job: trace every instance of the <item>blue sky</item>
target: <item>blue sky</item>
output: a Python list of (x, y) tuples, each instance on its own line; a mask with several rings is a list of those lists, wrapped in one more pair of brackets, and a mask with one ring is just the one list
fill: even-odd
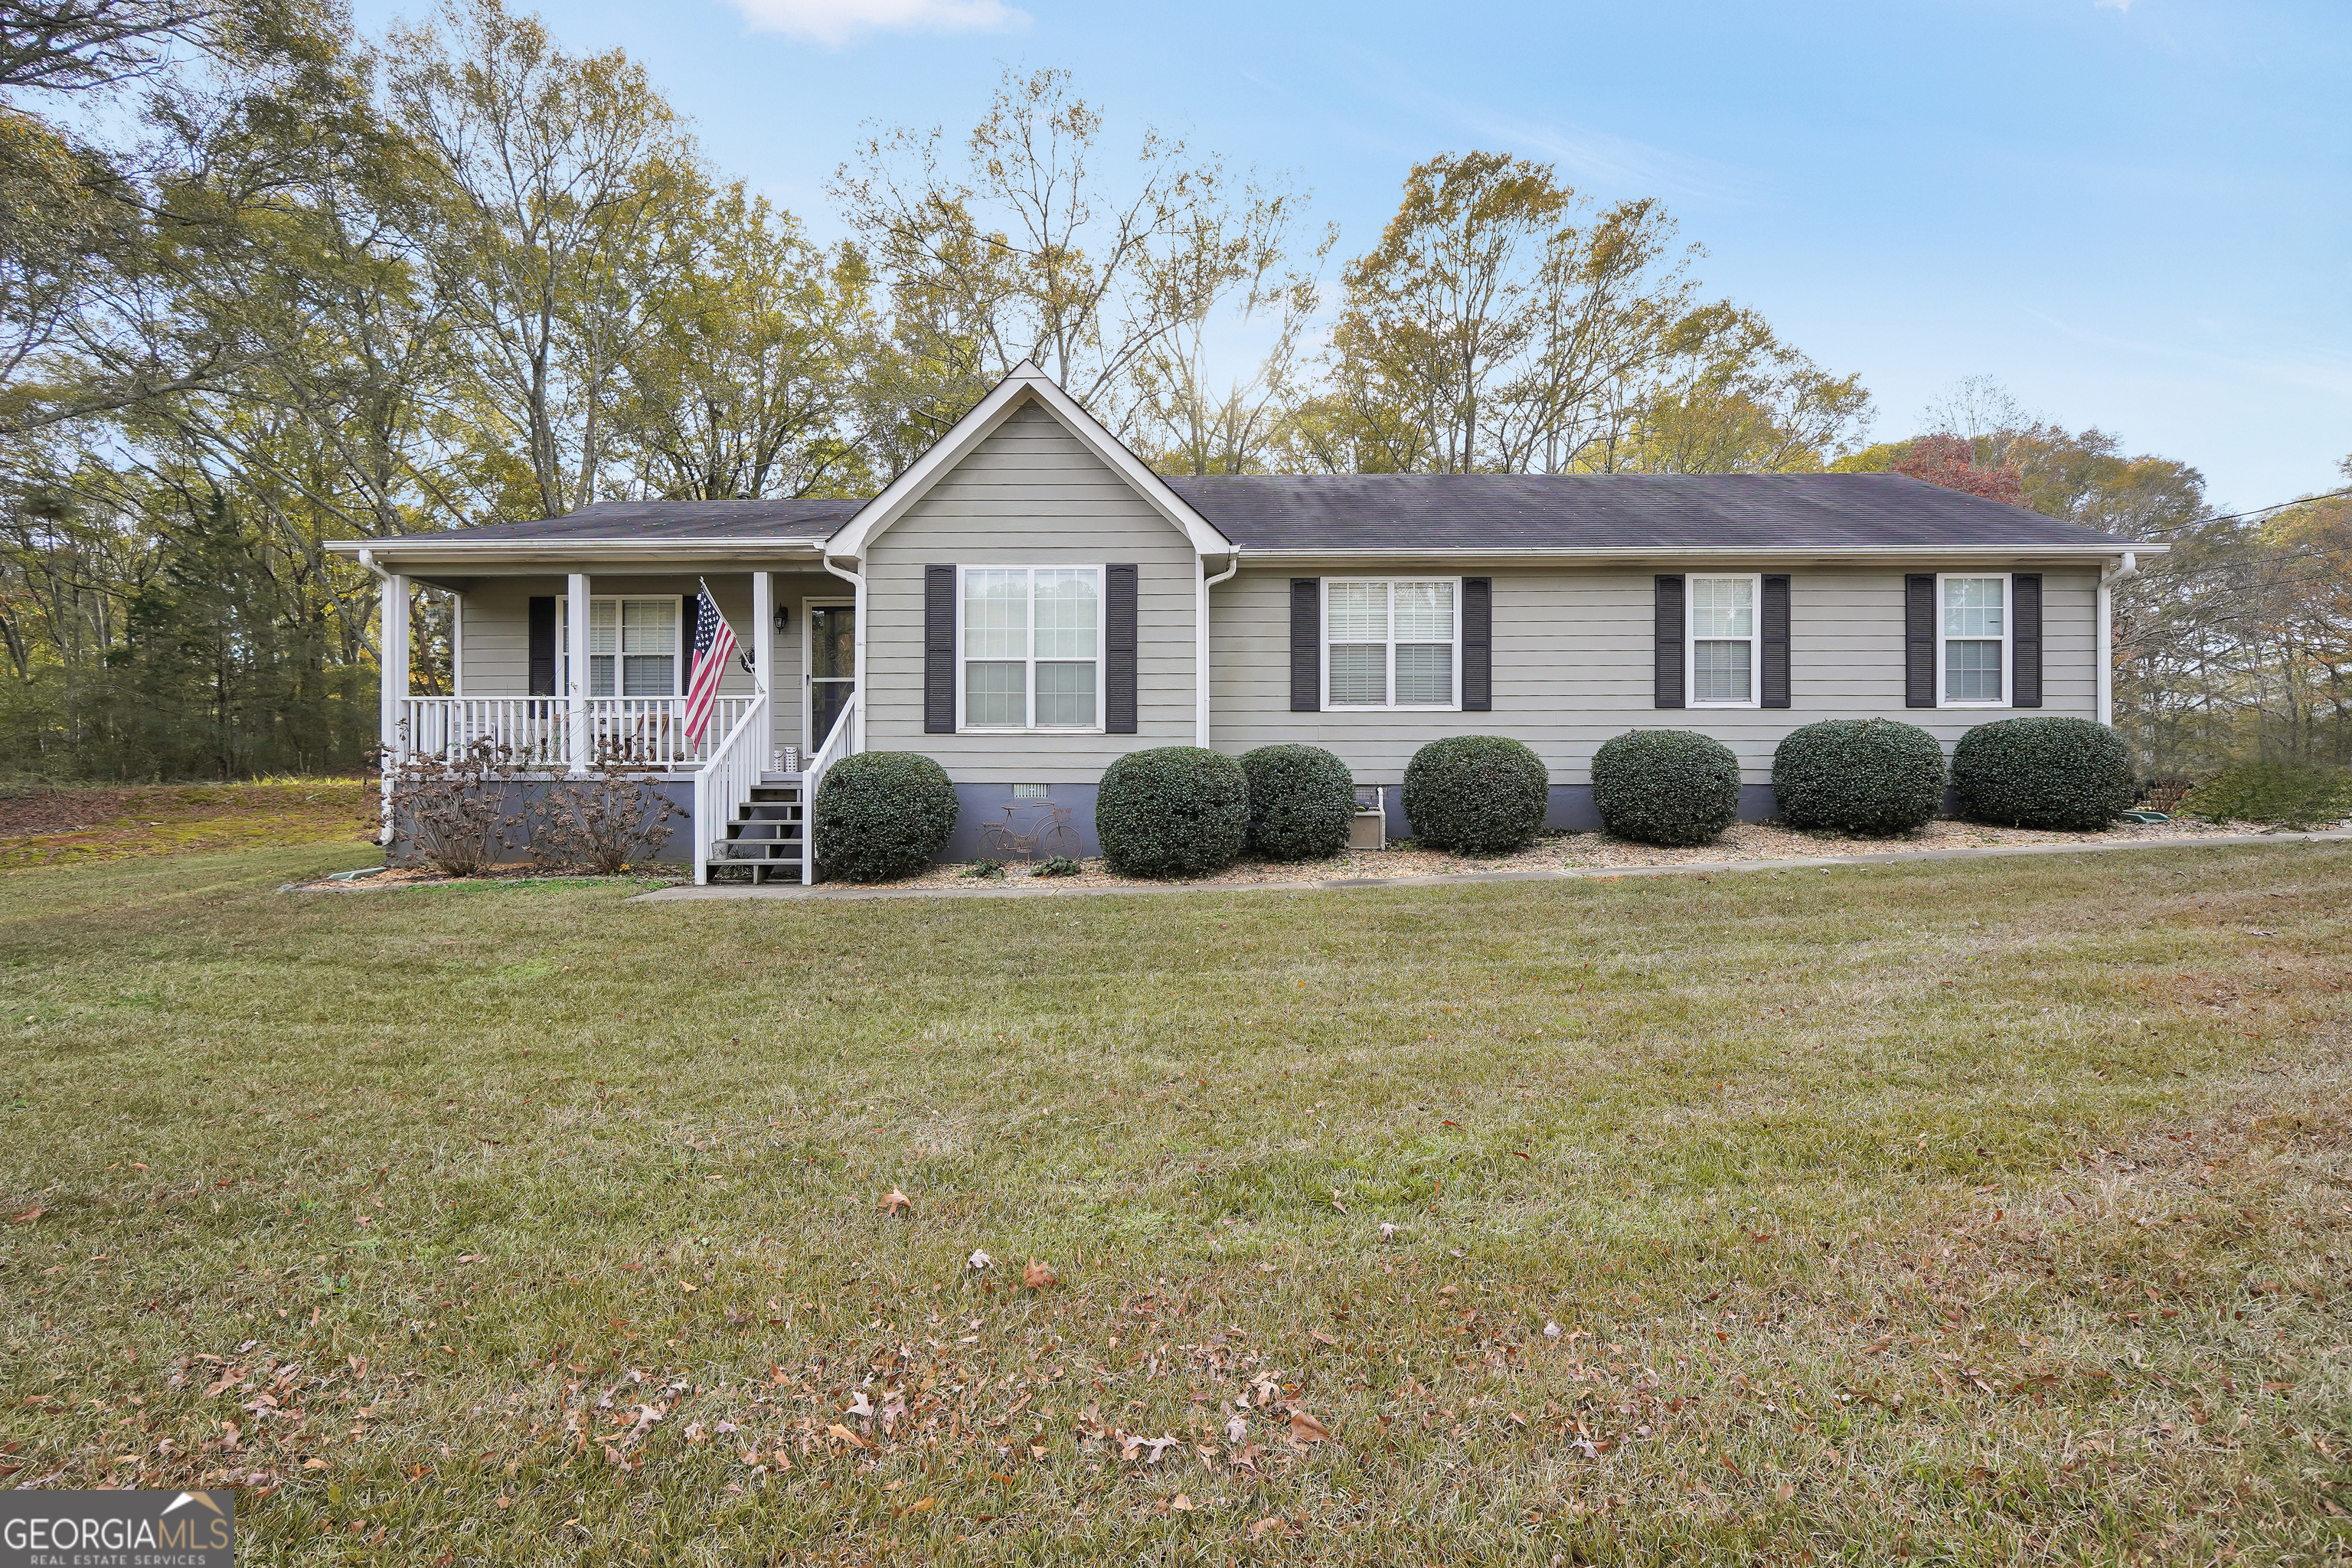
[[(1546, 158), (1596, 198), (1660, 195), (1708, 254), (1699, 271), (1713, 291), (1759, 308), (1784, 335), (1829, 368), (1859, 371), (1878, 399), (1880, 437), (1909, 434), (1925, 405), (1965, 375), (1993, 375), (2032, 410), (2202, 468), (2215, 501), (2252, 507), (2342, 484), (2334, 464), (2352, 450), (2352, 8), (2335, 0), (1882, 0), (1875, 4), (1398, 4), (1123, 5), (1040, 0), (548, 0), (540, 12), (572, 48), (626, 47), (688, 114), (714, 162), (800, 214), (821, 237), (838, 234), (822, 189), (866, 121), (969, 126), (1005, 66), (1064, 66), (1110, 118), (1109, 144), (1127, 147), (1147, 121), (1312, 189), (1317, 215), (1342, 225), (1341, 256), (1367, 247), (1394, 207), (1402, 174), (1433, 152), (1482, 147)], [(425, 5), (360, 0), (368, 30)]]

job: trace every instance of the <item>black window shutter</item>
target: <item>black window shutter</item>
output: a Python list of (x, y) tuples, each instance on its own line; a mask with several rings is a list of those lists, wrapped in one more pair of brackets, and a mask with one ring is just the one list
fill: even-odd
[(557, 616), (555, 596), (531, 596), (529, 601), (529, 644), (528, 667), (530, 696), (557, 696)]
[(1905, 670), (1906, 707), (1935, 708), (1937, 704), (1936, 687), (1937, 578), (1930, 573), (1906, 574), (1906, 644)]
[(1319, 711), (1321, 707), (1320, 580), (1315, 578), (1291, 579), (1290, 678), (1292, 711)]
[(2011, 706), (2019, 708), (2040, 708), (2042, 704), (2042, 577), (2041, 574), (2014, 574), (2011, 578), (2012, 647)]
[(1790, 577), (1786, 574), (1764, 574), (1761, 579), (1762, 599), (1760, 609), (1760, 707), (1783, 709), (1790, 707)]
[(680, 627), (679, 656), (675, 675), (675, 695), (683, 695), (688, 689), (696, 643), (699, 631), (698, 619), (700, 602), (698, 594), (680, 596)]
[(1462, 708), (1469, 711), (1487, 711), (1492, 710), (1491, 673), (1492, 657), (1492, 578), (1474, 577), (1463, 579), (1462, 633)]
[(1685, 576), (1678, 574), (1655, 575), (1654, 706), (1660, 709), (1679, 709), (1685, 707)]
[(956, 566), (931, 564), (925, 566), (924, 682), (924, 727), (927, 733), (953, 733), (956, 728)]
[(1138, 629), (1139, 570), (1135, 564), (1108, 564), (1105, 587), (1106, 628), (1104, 690), (1106, 731), (1117, 734), (1132, 734), (1138, 731)]

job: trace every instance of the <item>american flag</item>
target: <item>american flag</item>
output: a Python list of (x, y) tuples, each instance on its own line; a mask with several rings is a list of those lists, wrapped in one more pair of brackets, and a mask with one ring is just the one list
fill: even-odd
[(730, 625), (720, 613), (706, 584), (702, 584), (695, 606), (696, 617), (685, 726), (689, 743), (700, 747), (709, 724), (721, 679), (738, 645)]

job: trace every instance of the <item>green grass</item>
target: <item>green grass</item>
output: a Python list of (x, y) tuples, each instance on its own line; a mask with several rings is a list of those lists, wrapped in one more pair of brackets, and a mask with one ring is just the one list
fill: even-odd
[[(270, 890), (356, 858), (320, 847), (171, 857), (0, 875), (0, 1226), (7, 1484), (237, 1484), (247, 1563), (1115, 1562), (2322, 1563), (2350, 1552), (2352, 847), (2328, 844), (1587, 883), (1052, 900), (633, 903), (611, 882), (452, 886), (328, 896)], [(1022, 1289), (1033, 1257), (1060, 1280)]]

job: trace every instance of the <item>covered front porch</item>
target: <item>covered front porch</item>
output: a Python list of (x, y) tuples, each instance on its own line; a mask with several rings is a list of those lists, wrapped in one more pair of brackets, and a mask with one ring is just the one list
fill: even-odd
[[(861, 584), (799, 563), (710, 563), (676, 571), (648, 561), (612, 573), (520, 571), (487, 575), (404, 573), (370, 560), (381, 581), (384, 602), (381, 737), (388, 780), (397, 772), (493, 765), (547, 781), (625, 773), (654, 781), (693, 781), (693, 824), (673, 838), (670, 858), (689, 860), (700, 883), (718, 867), (750, 865), (756, 881), (782, 873), (812, 881), (815, 870), (805, 816), (825, 768), (864, 744), (857, 680)], [(421, 696), (411, 690), (408, 606), (420, 584), (447, 591), (455, 602), (451, 694)], [(704, 588), (737, 639), (706, 727), (690, 732), (688, 710), (699, 600)]]

